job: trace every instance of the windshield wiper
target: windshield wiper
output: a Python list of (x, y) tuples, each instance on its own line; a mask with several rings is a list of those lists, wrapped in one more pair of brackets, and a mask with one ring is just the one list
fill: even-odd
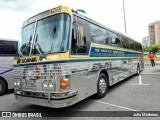
[(42, 55), (42, 51), (43, 52), (41, 48), (37, 42), (38, 38), (38, 33), (36, 36), (35, 42), (36, 48), (38, 51), (40, 55)]
[[(55, 35), (57, 30), (55, 25), (54, 28), (52, 32), (53, 32), (53, 37), (54, 39), (54, 35)], [(52, 51), (53, 44), (53, 40), (52, 39), (51, 50), (49, 51)]]
[(23, 55), (21, 51), (19, 51), (18, 54), (18, 58), (23, 57)]
[[(27, 52), (28, 52), (28, 55), (31, 47), (32, 35), (30, 36), (29, 41), (28, 43), (25, 43), (21, 46), (22, 49), (23, 45), (25, 45), (25, 47), (23, 48), (24, 49), (19, 51), (22, 56), (25, 56), (23, 55), (23, 51), (25, 51), (26, 50), (26, 55), (27, 55)], [(29, 47), (28, 51), (27, 51), (27, 47)], [(26, 44), (26, 45), (25, 44)]]

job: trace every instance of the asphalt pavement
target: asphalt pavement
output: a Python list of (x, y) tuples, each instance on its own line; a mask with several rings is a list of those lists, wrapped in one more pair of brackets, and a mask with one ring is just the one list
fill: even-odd
[[(105, 111), (107, 114), (107, 111), (113, 111), (111, 112), (118, 111), (124, 111), (124, 113), (124, 114), (128, 114), (125, 111), (131, 111), (136, 113), (138, 111), (147, 111), (152, 112), (160, 111), (160, 65), (158, 65), (154, 67), (149, 66), (145, 66), (145, 68), (142, 73), (138, 76), (133, 76), (111, 87), (110, 88), (105, 98), (100, 99), (96, 99), (93, 97), (88, 98), (70, 107), (57, 109), (39, 106), (35, 105), (31, 105), (26, 103), (22, 103), (15, 100), (14, 95), (13, 93), (0, 96), (0, 111), (33, 111), (37, 112), (40, 111), (45, 112), (47, 111), (51, 113), (62, 112), (68, 114), (67, 112), (70, 111), (77, 111), (77, 113), (76, 114), (71, 112), (70, 117), (56, 117), (52, 118), (52, 119), (73, 119), (80, 120), (85, 118), (86, 119), (106, 119), (106, 117), (96, 117), (96, 113), (97, 115), (99, 111)], [(158, 117), (115, 117), (115, 116), (107, 118), (108, 119), (115, 120), (134, 119), (141, 120), (145, 119), (152, 120), (160, 119), (160, 112), (159, 112)], [(87, 113), (91, 115), (90, 117), (85, 117), (81, 116), (77, 117), (78, 111), (90, 111)], [(38, 120), (43, 119), (51, 119), (51, 118), (47, 117), (43, 118), (37, 118)], [(92, 113), (95, 114), (92, 116)], [(13, 118), (8, 118), (8, 119), (12, 119)], [(97, 113), (94, 111), (98, 111)], [(29, 118), (32, 119), (34, 118)]]

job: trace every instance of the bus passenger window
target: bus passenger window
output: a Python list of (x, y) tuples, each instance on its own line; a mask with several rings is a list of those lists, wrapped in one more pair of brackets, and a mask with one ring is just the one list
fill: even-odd
[(132, 40), (130, 40), (130, 49), (134, 50), (135, 49), (134, 46), (134, 41)]
[(119, 47), (123, 47), (123, 39), (121, 35), (117, 35), (120, 42), (118, 45)]
[(108, 42), (108, 38), (107, 31), (105, 29), (98, 26), (92, 23), (89, 23), (89, 25), (91, 33), (92, 39), (94, 43), (105, 44), (109, 43)]
[(108, 31), (109, 38), (110, 40), (110, 44), (114, 46), (118, 46), (118, 44), (117, 44), (119, 41), (117, 37), (117, 34), (114, 33), (110, 31)]
[(105, 37), (106, 44), (111, 44), (111, 42), (108, 34), (108, 30), (106, 30), (106, 35), (105, 33), (106, 39)]
[(120, 47), (121, 47), (121, 42), (117, 37), (115, 40), (115, 44)]
[(139, 51), (142, 51), (142, 46), (139, 42)]
[(124, 37), (123, 38), (123, 47), (129, 49), (130, 47), (130, 40), (128, 38)]

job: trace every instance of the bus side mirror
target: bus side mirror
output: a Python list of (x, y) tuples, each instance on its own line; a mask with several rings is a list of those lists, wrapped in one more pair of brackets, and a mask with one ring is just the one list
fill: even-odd
[(18, 57), (19, 55), (19, 53), (17, 51), (14, 56), (14, 57)]

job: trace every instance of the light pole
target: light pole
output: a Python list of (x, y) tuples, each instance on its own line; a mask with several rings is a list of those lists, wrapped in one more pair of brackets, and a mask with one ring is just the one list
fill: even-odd
[(127, 33), (126, 24), (125, 11), (125, 7), (124, 0), (123, 1), (123, 9), (124, 21), (125, 33)]

